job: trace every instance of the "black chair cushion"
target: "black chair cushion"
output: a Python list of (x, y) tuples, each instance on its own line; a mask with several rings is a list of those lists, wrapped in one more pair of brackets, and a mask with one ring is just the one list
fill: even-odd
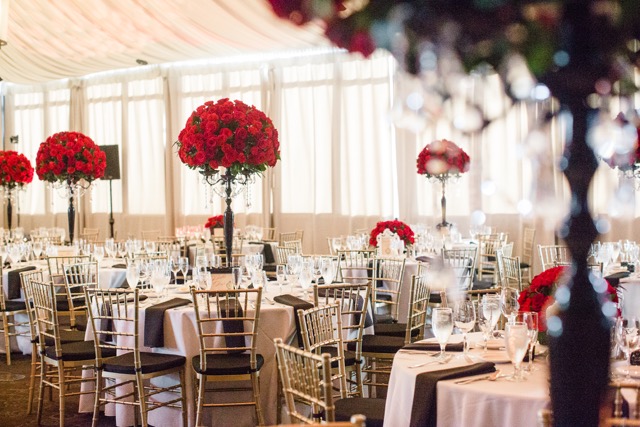
[[(345, 350), (344, 353), (345, 362), (345, 366), (352, 366), (356, 364), (356, 356), (355, 352), (349, 350)], [(332, 358), (337, 356), (337, 348), (332, 346), (322, 346), (319, 353), (326, 353), (330, 354)], [(333, 360), (331, 364), (331, 368), (338, 368), (338, 360)], [(360, 361), (357, 362), (360, 363)]]
[(530, 268), (530, 265), (528, 263), (524, 262), (520, 262), (520, 268), (522, 269), (526, 269)]
[[(141, 369), (143, 374), (158, 372), (183, 366), (186, 364), (186, 358), (183, 356), (170, 354), (143, 352), (140, 353), (141, 361)], [(130, 352), (103, 360), (103, 370), (107, 372), (135, 375), (134, 358), (134, 353)], [(104, 348), (103, 353), (104, 356)]]
[[(404, 341), (404, 337), (385, 336), (377, 335), (363, 335), (362, 348), (363, 353), (388, 353), (392, 354), (395, 353), (405, 345)], [(347, 344), (348, 350), (353, 351), (355, 350), (355, 341)]]
[(5, 312), (26, 311), (26, 305), (24, 301), (5, 300), (5, 307), (3, 311)]
[(370, 398), (354, 397), (350, 398), (340, 399), (335, 401), (335, 417), (336, 421), (349, 421), (352, 415), (361, 414), (366, 417), (366, 427), (382, 427), (384, 418), (386, 400), (379, 398)]
[(56, 309), (59, 311), (69, 311), (69, 307), (68, 298), (64, 295), (57, 295), (56, 298)]
[[(192, 357), (192, 366), (196, 373), (208, 375), (237, 375), (248, 374), (252, 372), (250, 365), (250, 355), (245, 353), (240, 354), (207, 354), (207, 369), (203, 372), (200, 367), (200, 355)], [(261, 369), (264, 363), (264, 359), (262, 355), (256, 353), (257, 372)]]
[[(405, 338), (407, 323), (378, 323), (374, 325), (374, 331), (375, 335), (389, 336), (400, 337)], [(419, 329), (415, 329), (411, 331), (411, 336), (414, 337), (419, 334)]]
[(484, 290), (489, 289), (494, 287), (494, 283), (490, 280), (474, 280), (472, 288), (472, 290)]
[[(70, 361), (91, 360), (95, 359), (95, 350), (93, 341), (81, 341), (77, 342), (66, 343), (61, 345), (62, 355), (59, 359), (56, 355), (55, 346), (46, 347), (45, 351), (45, 355), (50, 358), (57, 360)], [(103, 350), (103, 357), (112, 357), (116, 355), (115, 349), (110, 349), (107, 351)]]
[(79, 331), (86, 331), (87, 327), (87, 321), (86, 317), (76, 317), (76, 329)]

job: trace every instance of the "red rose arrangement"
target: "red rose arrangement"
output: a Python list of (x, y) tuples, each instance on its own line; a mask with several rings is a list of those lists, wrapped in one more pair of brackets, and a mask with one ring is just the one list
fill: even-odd
[(188, 119), (176, 142), (180, 160), (190, 168), (198, 170), (207, 177), (218, 172), (218, 168), (224, 167), (234, 176), (239, 174), (248, 175), (264, 172), (268, 166), (273, 167), (280, 158), (278, 133), (270, 119), (261, 111), (240, 101), (231, 101), (226, 98), (215, 102), (209, 101), (197, 108)]
[(434, 141), (427, 145), (419, 154), (417, 161), (417, 173), (429, 177), (435, 177), (447, 175), (458, 175), (469, 170), (470, 163), (470, 159), (466, 152), (449, 140), (444, 139)]
[[(539, 331), (544, 333), (547, 329), (546, 320), (546, 311), (547, 307), (555, 302), (553, 295), (558, 285), (562, 283), (565, 276), (569, 273), (570, 267), (564, 266), (560, 266), (547, 269), (533, 278), (530, 286), (521, 292), (518, 301), (520, 305), (520, 311), (529, 311), (538, 313), (539, 321)], [(618, 297), (615, 289), (607, 282), (607, 295), (612, 302), (617, 303)]]
[(79, 132), (59, 132), (47, 138), (39, 147), (36, 159), (36, 171), (40, 180), (51, 182), (59, 181), (75, 184), (82, 180), (89, 182), (103, 177), (106, 167), (106, 155), (92, 139)]
[(0, 185), (10, 190), (17, 187), (21, 187), (33, 181), (34, 170), (28, 158), (22, 154), (15, 151), (0, 151)]
[(377, 247), (377, 236), (385, 230), (388, 229), (392, 232), (397, 234), (401, 240), (403, 240), (406, 246), (414, 244), (414, 233), (410, 227), (402, 221), (396, 220), (391, 220), (389, 221), (382, 221), (377, 223), (375, 228), (371, 232), (369, 242), (370, 246)]
[(204, 226), (206, 228), (222, 228), (224, 223), (224, 219), (223, 215), (218, 215), (208, 218), (208, 219)]

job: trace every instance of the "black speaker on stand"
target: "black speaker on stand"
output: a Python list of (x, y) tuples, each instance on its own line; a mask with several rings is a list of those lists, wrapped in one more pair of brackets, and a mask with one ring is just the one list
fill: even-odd
[(103, 145), (99, 147), (106, 153), (106, 168), (103, 180), (109, 180), (109, 203), (110, 211), (109, 216), (110, 234), (110, 238), (114, 238), (114, 225), (115, 221), (113, 215), (112, 185), (112, 180), (116, 179), (120, 179), (119, 152), (118, 145)]

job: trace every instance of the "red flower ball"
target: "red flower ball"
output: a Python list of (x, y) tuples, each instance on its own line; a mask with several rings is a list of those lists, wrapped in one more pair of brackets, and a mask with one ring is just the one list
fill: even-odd
[(240, 101), (231, 101), (226, 98), (215, 102), (209, 101), (198, 107), (191, 115), (179, 135), (177, 143), (179, 159), (190, 168), (198, 170), (205, 175), (211, 175), (218, 172), (218, 168), (223, 167), (229, 170), (234, 177), (239, 174), (248, 175), (264, 172), (267, 167), (273, 167), (280, 158), (278, 133), (270, 119), (261, 111)]
[(470, 159), (466, 152), (459, 147), (454, 143), (445, 139), (434, 141), (427, 145), (419, 154), (417, 161), (417, 173), (428, 177), (435, 176), (440, 176), (452, 174), (460, 174), (469, 170), (470, 163)]
[(377, 247), (377, 236), (385, 230), (388, 229), (398, 235), (400, 239), (404, 241), (405, 245), (406, 246), (414, 244), (414, 233), (410, 227), (405, 223), (401, 221), (397, 220), (392, 220), (390, 221), (386, 221), (378, 222), (375, 228), (371, 231), (370, 238), (369, 242), (370, 246)]
[(75, 183), (83, 179), (89, 182), (103, 177), (106, 167), (106, 155), (90, 138), (79, 132), (59, 132), (47, 138), (39, 147), (36, 159), (36, 171), (40, 180), (51, 182), (57, 181)]
[(15, 151), (0, 151), (0, 185), (9, 189), (22, 186), (33, 181), (34, 170), (28, 158), (22, 154)]

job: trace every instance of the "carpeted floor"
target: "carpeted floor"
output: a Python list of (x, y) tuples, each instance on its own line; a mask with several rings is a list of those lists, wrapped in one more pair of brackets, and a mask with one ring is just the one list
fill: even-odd
[[(29, 375), (31, 356), (12, 353), (12, 365), (7, 367), (4, 354), (0, 354), (0, 374), (8, 372), (24, 375), (24, 379), (8, 382), (0, 382), (0, 427), (26, 427), (37, 426), (36, 419), (36, 412), (37, 402), (34, 401), (32, 415), (27, 415), (27, 406), (29, 383)], [(78, 414), (78, 397), (67, 398), (66, 406), (65, 427), (81, 427), (91, 426), (92, 414), (88, 413)], [(58, 400), (55, 392), (51, 402), (48, 398), (48, 393), (46, 393), (43, 407), (42, 426), (59, 426), (59, 411)], [(102, 415), (98, 424), (101, 427), (115, 426), (115, 418)]]

